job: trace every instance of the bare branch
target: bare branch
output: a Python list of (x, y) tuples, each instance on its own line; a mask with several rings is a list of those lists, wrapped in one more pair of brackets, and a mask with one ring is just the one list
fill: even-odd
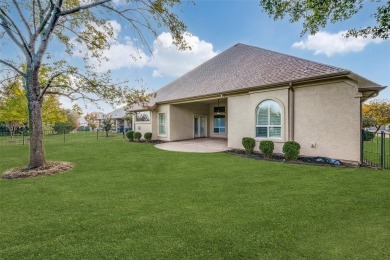
[[(32, 41), (36, 41), (35, 40), (42, 31), (43, 31), (51, 17), (52, 13), (54, 9), (54, 5), (52, 1), (50, 1), (50, 3), (45, 10), (43, 9), (39, 0), (37, 0), (40, 11), (40, 15), (39, 13), (40, 19), (40, 25), (36, 31), (33, 37)], [(46, 16), (45, 14), (46, 12)]]
[[(30, 50), (26, 41), (23, 35), (15, 23), (7, 14), (1, 7), (0, 9), (0, 17), (3, 22), (0, 25), (5, 29), (7, 33), (16, 44), (20, 47), (23, 52), (27, 54), (31, 57), (32, 56)], [(19, 42), (14, 34), (15, 32), (21, 40), (21, 42)], [(9, 25), (10, 22), (12, 26), (15, 30), (16, 30), (16, 32), (12, 31)]]
[(15, 66), (8, 62), (4, 60), (0, 59), (0, 63), (1, 63), (11, 68), (16, 72), (22, 76), (23, 76), (24, 78), (25, 74)]
[(30, 27), (26, 19), (21, 10), (19, 4), (15, 1), (17, 0), (12, 0), (13, 3), (16, 8), (17, 11), (27, 31), (31, 39), (32, 33), (30, 29)]
[(67, 10), (60, 12), (60, 16), (63, 16), (75, 13), (80, 11), (83, 10), (87, 9), (100, 5), (112, 1), (110, 0), (100, 0), (102, 1), (97, 1), (93, 3), (81, 6), (79, 6), (69, 10)]

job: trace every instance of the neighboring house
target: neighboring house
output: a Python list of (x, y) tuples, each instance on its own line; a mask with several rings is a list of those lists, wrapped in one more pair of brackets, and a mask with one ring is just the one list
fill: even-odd
[(105, 116), (110, 117), (113, 119), (113, 126), (111, 130), (111, 131), (119, 133), (128, 131), (133, 129), (132, 124), (132, 117), (127, 117), (128, 113), (125, 110), (125, 106), (123, 106), (111, 112), (106, 114)]
[(136, 106), (131, 110), (137, 114), (134, 124), (135, 131), (152, 132), (154, 139), (172, 141), (205, 137), (226, 138), (229, 148), (242, 149), (242, 137), (254, 137), (257, 143), (256, 150), (261, 140), (271, 140), (275, 142), (275, 153), (281, 153), (284, 142), (294, 140), (301, 144), (301, 155), (312, 156), (324, 156), (354, 162), (360, 162), (361, 140), (361, 103), (377, 94), (383, 87), (356, 74), (347, 70), (271, 51), (242, 44), (237, 44), (228, 49), (157, 91), (149, 106), (154, 109), (144, 109)]

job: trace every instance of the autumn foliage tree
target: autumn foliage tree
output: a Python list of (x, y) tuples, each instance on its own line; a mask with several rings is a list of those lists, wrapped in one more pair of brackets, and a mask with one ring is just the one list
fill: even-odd
[[(70, 1), (58, 0), (0, 0), (0, 43), (18, 51), (7, 58), (3, 55), (0, 59), (0, 65), (17, 73), (22, 79), (28, 102), (30, 138), (30, 149), (29, 168), (35, 168), (46, 164), (43, 142), (42, 119), (42, 104), (44, 95), (49, 94), (63, 95), (73, 99), (87, 99), (94, 101), (101, 99), (117, 101), (123, 96), (125, 89), (119, 85), (111, 82), (110, 73), (100, 74), (93, 72), (91, 63), (86, 63), (85, 68), (71, 66), (68, 61), (75, 51), (76, 44), (85, 47), (85, 62), (91, 57), (100, 61), (105, 61), (104, 51), (110, 48), (109, 39), (115, 34), (110, 20), (119, 19), (128, 25), (127, 31), (133, 32), (141, 45), (148, 46), (144, 32), (148, 32), (157, 37), (159, 27), (166, 27), (170, 30), (175, 44), (182, 48), (187, 48), (183, 36), (186, 27), (172, 10), (182, 0), (124, 0), (120, 1), (106, 0), (74, 0)], [(50, 55), (50, 42), (55, 42), (65, 50), (61, 55)], [(45, 73), (46, 77), (40, 77), (40, 73)], [(20, 70), (21, 64), (26, 65)], [(47, 71), (43, 72), (43, 65)]]
[(374, 100), (369, 103), (365, 104), (363, 104), (362, 111), (363, 117), (372, 119), (372, 122), (376, 124), (376, 133), (380, 128), (381, 126), (388, 125), (390, 124), (390, 104), (388, 100)]
[(99, 114), (94, 112), (90, 113), (87, 113), (84, 118), (85, 118), (85, 121), (86, 119), (88, 126), (94, 131), (97, 127), (98, 129), (99, 123), (98, 118), (99, 120)]
[(0, 122), (3, 122), (9, 131), (10, 132), (10, 136), (12, 139), (17, 129), (23, 126), (28, 122), (28, 118), (27, 101), (25, 94), (21, 86), (20, 82), (16, 81), (9, 81), (7, 85), (3, 88), (1, 92), (0, 107)]
[[(3, 88), (0, 94), (1, 95), (0, 106), (0, 122), (4, 122), (8, 129), (9, 129), (11, 138), (12, 138), (16, 130), (28, 124), (29, 117), (28, 116), (28, 104), (25, 91), (21, 86), (22, 86), (21, 82), (16, 78), (5, 83), (3, 83)], [(57, 96), (53, 95), (46, 95), (43, 100), (42, 121), (45, 123), (52, 125), (57, 122), (62, 122), (66, 121), (66, 114), (64, 108), (63, 110)]]

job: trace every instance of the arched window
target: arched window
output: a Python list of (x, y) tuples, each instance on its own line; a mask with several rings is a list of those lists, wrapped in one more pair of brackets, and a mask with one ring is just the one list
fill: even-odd
[(282, 128), (281, 109), (280, 105), (276, 102), (272, 100), (265, 100), (258, 105), (256, 111), (256, 137), (267, 138), (281, 138)]

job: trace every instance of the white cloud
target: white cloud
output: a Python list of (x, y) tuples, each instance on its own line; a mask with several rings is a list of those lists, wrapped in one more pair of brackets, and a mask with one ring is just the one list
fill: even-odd
[[(153, 68), (153, 77), (171, 76), (178, 77), (218, 54), (218, 52), (214, 51), (211, 43), (201, 40), (197, 37), (187, 32), (184, 35), (185, 40), (191, 48), (191, 50), (180, 50), (174, 45), (171, 33), (165, 32), (161, 33), (154, 41), (152, 47), (152, 55), (150, 57), (141, 49), (136, 45), (134, 40), (127, 36), (121, 41), (117, 39), (122, 29), (121, 25), (115, 21), (109, 21), (114, 32), (112, 37), (106, 35), (110, 44), (110, 48), (102, 52), (103, 56), (109, 60), (100, 62), (90, 54), (85, 46), (79, 46), (76, 55), (80, 57), (84, 57), (86, 51), (89, 57), (88, 61), (89, 65), (94, 65), (94, 72), (106, 72), (109, 70), (115, 70), (123, 68), (143, 68), (147, 66)], [(104, 28), (99, 31), (104, 32)]]
[(218, 54), (218, 52), (213, 51), (213, 45), (205, 41), (198, 39), (200, 38), (187, 32), (184, 35), (185, 40), (191, 48), (191, 50), (179, 50), (173, 43), (172, 37), (171, 33), (165, 32), (159, 35), (153, 44), (153, 55), (148, 65), (154, 69), (153, 74), (154, 77), (165, 76), (173, 76), (178, 77), (189, 71), (202, 63)]
[[(106, 36), (110, 44), (110, 48), (103, 51), (102, 55), (109, 60), (100, 62), (89, 53), (88, 63), (95, 66), (94, 71), (99, 72), (106, 72), (109, 70), (114, 70), (123, 68), (142, 67), (146, 65), (149, 61), (149, 57), (140, 49), (136, 46), (130, 37), (125, 37), (123, 42), (121, 42), (117, 39), (122, 28), (120, 24), (117, 21), (113, 20), (109, 22), (113, 30), (113, 34), (111, 37), (107, 35)], [(78, 51), (75, 55), (82, 57), (85, 53), (87, 51), (86, 46), (79, 46)], [(97, 25), (96, 27), (99, 31), (104, 32), (102, 27), (101, 31)]]
[[(129, 37), (125, 37), (125, 42), (123, 43), (115, 42), (111, 43), (110, 49), (104, 51), (103, 55), (108, 58), (108, 61), (105, 61), (95, 68), (97, 72), (105, 72), (109, 70), (114, 70), (124, 68), (128, 68), (137, 67), (141, 68), (147, 64), (149, 59), (147, 55), (141, 50), (136, 46), (135, 46), (133, 42)], [(98, 62), (96, 59), (92, 58), (91, 61), (93, 64), (97, 64)]]
[(292, 47), (301, 49), (306, 50), (314, 51), (314, 55), (320, 54), (324, 54), (329, 57), (335, 54), (343, 54), (351, 52), (359, 52), (363, 51), (366, 46), (371, 43), (375, 43), (377, 44), (383, 41), (380, 39), (375, 39), (359, 37), (357, 38), (352, 37), (346, 38), (343, 36), (348, 31), (341, 31), (334, 34), (322, 31), (314, 35), (308, 35), (307, 39), (299, 42), (295, 42)]

